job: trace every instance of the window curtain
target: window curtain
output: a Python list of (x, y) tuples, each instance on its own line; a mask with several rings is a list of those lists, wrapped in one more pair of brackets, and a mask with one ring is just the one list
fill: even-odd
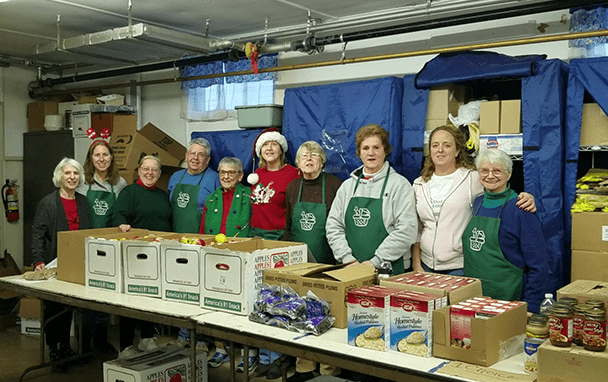
[[(254, 105), (268, 103), (272, 103), (274, 83), (277, 77), (277, 72), (252, 74), (229, 77), (222, 77), (182, 82), (182, 97), (180, 117), (191, 121), (220, 120), (237, 116), (233, 106), (244, 105)], [(226, 73), (249, 70), (251, 69), (251, 61), (245, 58), (238, 61), (219, 61), (184, 67), (180, 69), (181, 76), (187, 77)], [(277, 54), (262, 56), (258, 60), (259, 69), (277, 67)]]

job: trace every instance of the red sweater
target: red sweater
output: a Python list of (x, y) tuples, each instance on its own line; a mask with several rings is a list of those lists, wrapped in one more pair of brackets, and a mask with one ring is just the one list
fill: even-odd
[(259, 177), (259, 182), (252, 186), (252, 210), (251, 227), (269, 230), (284, 230), (286, 223), (286, 192), (288, 184), (299, 176), (299, 170), (288, 164), (278, 171), (269, 171), (265, 168), (259, 168), (255, 172)]

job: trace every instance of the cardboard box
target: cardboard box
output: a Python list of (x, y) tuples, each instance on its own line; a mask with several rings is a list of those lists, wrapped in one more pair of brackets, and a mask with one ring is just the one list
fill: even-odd
[(521, 352), (527, 323), (527, 304), (524, 303), (499, 315), (489, 318), (479, 318), (475, 317), (471, 319), (471, 339), (470, 348), (453, 347), (450, 341), (450, 307), (445, 307), (435, 311), (433, 319), (433, 355), (437, 357), (461, 361), (484, 366), (489, 366), (501, 360)]
[(115, 128), (119, 128), (123, 127), (128, 129), (131, 126), (137, 127), (137, 115), (131, 115), (111, 113), (92, 113), (91, 118), (91, 126), (96, 132), (100, 136), (102, 130), (107, 129), (112, 133)]
[(521, 116), (521, 100), (502, 100), (500, 108), (500, 134), (517, 134), (522, 133)]
[(166, 347), (162, 349), (159, 349), (137, 354), (121, 360), (118, 359), (110, 361), (104, 362), (103, 367), (104, 382), (171, 382), (175, 381), (186, 382), (200, 382), (207, 381), (207, 352), (197, 352), (196, 369), (196, 379), (194, 379), (191, 365), (189, 349), (178, 349), (174, 347)]
[(86, 237), (84, 241), (85, 259), (85, 286), (94, 288), (98, 288), (119, 293), (124, 293), (124, 281), (122, 253), (123, 238), (132, 239), (139, 236), (143, 236), (147, 235), (147, 230), (142, 230), (132, 229), (128, 232), (109, 235)]
[[(154, 155), (160, 159), (162, 165), (166, 165), (178, 167), (181, 161), (185, 159), (185, 155), (186, 149), (152, 124), (147, 124), (143, 129), (138, 132), (135, 126), (115, 126), (110, 143), (115, 153), (114, 159), (119, 171), (131, 171), (137, 167), (140, 159), (147, 155)], [(165, 150), (163, 147), (172, 151), (170, 152)]]
[(45, 131), (44, 124), (46, 115), (55, 115), (59, 114), (58, 109), (58, 102), (50, 101), (39, 101), (35, 102), (28, 103), (27, 108), (28, 131)]
[(479, 125), (480, 135), (496, 134), (500, 133), (501, 101), (487, 101), (480, 104), (480, 120)]
[(306, 293), (301, 294), (300, 287), (300, 280), (302, 275), (312, 270), (325, 267), (325, 264), (317, 263), (299, 263), (301, 264), (296, 264), (278, 268), (271, 268), (263, 270), (263, 280), (264, 284), (281, 286), (284, 283), (293, 289), (301, 296), (305, 295)]
[(585, 251), (579, 250), (572, 250), (571, 271), (571, 281), (590, 279), (593, 280), (608, 282), (608, 252)]
[(219, 247), (214, 246), (202, 247), (201, 275), (202, 279), (200, 292), (201, 296), (201, 307), (225, 311), (237, 314), (248, 315), (251, 311), (261, 284), (263, 283), (263, 273), (265, 269), (277, 268), (307, 262), (307, 244), (294, 242), (266, 240), (258, 238), (248, 240), (226, 244)]
[[(608, 252), (608, 213), (602, 212), (583, 212), (572, 214), (572, 237), (571, 250), (579, 250), (599, 252)], [(591, 268), (599, 264), (590, 264)]]
[(459, 107), (467, 101), (467, 88), (460, 85), (451, 84), (434, 87), (429, 90), (429, 94), (426, 119), (435, 119), (447, 120), (450, 113), (455, 116), (457, 116)]
[(21, 319), (21, 333), (24, 334), (40, 335), (41, 327), (41, 302), (39, 299), (25, 296), (21, 299), (20, 304), (20, 310), (19, 315)]
[(604, 145), (608, 145), (608, 117), (598, 104), (594, 103), (583, 104), (581, 129), (580, 142), (580, 146)]
[(547, 341), (538, 348), (538, 365), (537, 382), (596, 382), (605, 381), (608, 373), (608, 352), (593, 352), (585, 350), (583, 347), (575, 345), (571, 347), (556, 347), (551, 345), (550, 341)]
[[(425, 126), (425, 131), (433, 131), (435, 128), (446, 125), (451, 125), (451, 122), (446, 118), (441, 118), (437, 119), (426, 119)], [(425, 142), (428, 143), (428, 141)]]
[[(417, 274), (428, 277), (445, 276), (431, 273), (423, 273), (411, 272), (403, 275), (399, 275), (386, 279), (380, 281), (379, 285), (397, 289), (422, 292), (446, 297), (444, 306), (448, 304), (452, 305), (470, 298), (479, 297), (483, 296), (482, 291), (481, 281), (477, 279), (466, 278), (472, 281), (466, 285), (460, 286), (451, 290), (438, 288), (443, 284), (439, 283), (435, 286), (419, 285), (415, 283), (408, 283), (405, 281), (413, 279)], [(449, 278), (461, 279), (465, 278), (453, 276), (449, 276)]]
[(161, 253), (160, 242), (156, 241), (156, 237), (151, 237), (134, 240), (129, 240), (122, 242), (122, 256), (124, 276), (124, 293), (129, 294), (138, 295), (150, 297), (161, 298), (162, 279), (161, 274)]
[(161, 283), (163, 300), (170, 300), (183, 302), (197, 305), (200, 304), (200, 289), (202, 278), (200, 259), (200, 254), (203, 247), (199, 245), (188, 244), (184, 244), (177, 241), (163, 241), (161, 244), (161, 265), (162, 279)]
[(480, 150), (496, 148), (500, 149), (509, 155), (523, 155), (523, 134), (508, 135), (504, 135), (481, 135), (479, 139), (479, 144)]
[(605, 306), (608, 306), (608, 282), (585, 280), (576, 280), (560, 289), (557, 292), (557, 298), (570, 297), (577, 298), (580, 304), (589, 299), (595, 299), (604, 301)]
[[(58, 232), (57, 236), (57, 260), (58, 264), (57, 273), (57, 279), (60, 280), (85, 285), (85, 246), (84, 244), (85, 238), (90, 236), (99, 237), (120, 233), (118, 227), (105, 228)], [(143, 230), (141, 232), (148, 232)]]
[(365, 265), (349, 267), (342, 265), (333, 266), (329, 265), (324, 265), (326, 266), (311, 270), (301, 275), (300, 282), (300, 293), (305, 294), (310, 290), (317, 296), (329, 303), (331, 311), (331, 315), (335, 317), (334, 327), (341, 328), (346, 328), (348, 324), (347, 296), (350, 290), (368, 285), (374, 285), (377, 277), (375, 268)]

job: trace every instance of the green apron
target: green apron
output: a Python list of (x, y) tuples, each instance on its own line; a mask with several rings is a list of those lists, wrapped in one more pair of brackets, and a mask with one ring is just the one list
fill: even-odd
[[(376, 250), (388, 235), (384, 223), (382, 214), (383, 196), (389, 178), (390, 166), (388, 166), (387, 173), (380, 195), (379, 199), (364, 197), (351, 197), (347, 209), (345, 217), (346, 238), (354, 256), (360, 263), (372, 259)], [(393, 274), (400, 274), (404, 272), (404, 266), (403, 259), (400, 258), (392, 262)], [(358, 178), (353, 194), (356, 193), (362, 174)]]
[(86, 195), (90, 209), (90, 218), (91, 228), (103, 228), (113, 226), (113, 213), (115, 209), (117, 199), (113, 189), (113, 185), (111, 185), (111, 192), (100, 190), (92, 190), (90, 184)]
[(175, 187), (173, 191), (171, 199), (173, 226), (173, 231), (180, 233), (199, 233), (202, 216), (198, 206), (198, 195), (201, 183), (206, 171), (201, 172), (199, 183), (195, 185), (183, 184), (181, 183), (186, 173), (187, 169), (182, 175), (181, 179)]
[(284, 234), (284, 230), (266, 230), (261, 228), (251, 227), (250, 232), (250, 237), (261, 237), (262, 239), (271, 240), (277, 240), (277, 241), (282, 239)]
[(294, 207), (291, 226), (291, 240), (293, 241), (306, 243), (311, 252), (318, 263), (335, 264), (335, 259), (327, 241), (325, 230), (327, 218), (327, 212), (325, 200), (325, 177), (322, 172), (322, 203), (304, 202), (300, 202), (304, 180), (301, 182), (297, 201)]
[(500, 218), (504, 205), (509, 199), (512, 191), (507, 194), (505, 202), (501, 207), (497, 218), (476, 215), (483, 202), (483, 198), (475, 210), (473, 216), (464, 233), (462, 241), (463, 245), (464, 263), (465, 276), (481, 279), (483, 295), (502, 300), (520, 300), (523, 286), (523, 270), (510, 263), (504, 256), (499, 243)]

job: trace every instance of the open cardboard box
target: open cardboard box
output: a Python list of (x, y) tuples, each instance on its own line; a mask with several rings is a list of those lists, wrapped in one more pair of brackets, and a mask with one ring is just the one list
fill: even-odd
[(586, 350), (583, 347), (574, 345), (570, 347), (556, 347), (551, 345), (550, 341), (546, 341), (538, 349), (538, 374), (537, 382), (597, 382), (606, 380), (608, 373), (608, 352), (594, 352)]
[(300, 286), (301, 288), (300, 281), (302, 275), (316, 269), (325, 268), (327, 264), (315, 263), (303, 263), (277, 268), (264, 269), (264, 276), (263, 280), (265, 284), (282, 286), (280, 285), (285, 284), (295, 290), (300, 296), (304, 296), (307, 291), (301, 294)]
[(521, 352), (521, 345), (523, 345), (523, 336), (526, 332), (527, 318), (527, 303), (490, 318), (471, 318), (471, 345), (470, 349), (450, 346), (450, 306), (434, 311), (433, 322), (433, 355), (437, 357), (466, 362), (483, 366), (489, 366), (503, 359), (503, 354), (514, 355), (517, 350)]
[(557, 292), (557, 296), (558, 300), (564, 297), (572, 297), (578, 299), (579, 303), (582, 304), (589, 299), (595, 299), (604, 301), (605, 306), (608, 306), (608, 282), (585, 280), (576, 280), (560, 289)]
[(331, 315), (335, 317), (334, 327), (341, 328), (346, 328), (348, 324), (348, 316), (347, 299), (349, 291), (363, 286), (375, 284), (377, 276), (375, 268), (367, 265), (363, 265), (348, 267), (344, 264), (335, 266), (327, 265), (307, 271), (300, 276), (300, 282), (299, 291), (300, 295), (306, 294), (309, 290), (322, 299), (329, 303)]
[(465, 300), (475, 297), (480, 297), (483, 295), (481, 281), (477, 280), (467, 285), (462, 286), (457, 289), (450, 291), (430, 287), (411, 284), (407, 284), (402, 282), (398, 282), (398, 280), (407, 274), (390, 277), (391, 278), (380, 280), (380, 285), (390, 288), (415, 291), (443, 296), (446, 296), (447, 300), (445, 303), (452, 305)]
[(304, 263), (307, 259), (307, 245), (303, 243), (284, 241), (265, 240), (257, 237), (248, 240), (220, 245), (216, 245), (201, 247), (201, 276), (202, 280), (200, 289), (201, 301), (201, 307), (225, 311), (237, 314), (247, 315), (252, 311), (254, 303), (263, 280), (263, 273), (265, 269), (278, 268), (294, 264)]

